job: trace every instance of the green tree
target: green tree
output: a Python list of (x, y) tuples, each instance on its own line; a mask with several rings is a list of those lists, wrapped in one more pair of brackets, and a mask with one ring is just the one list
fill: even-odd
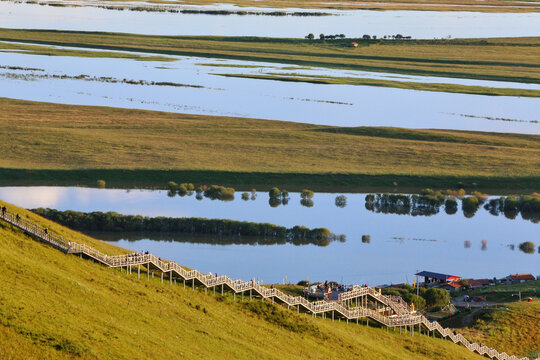
[(519, 245), (519, 249), (525, 253), (530, 254), (534, 253), (535, 249), (535, 245), (533, 242), (529, 241), (525, 242), (524, 242)]
[(169, 190), (175, 192), (173, 191), (177, 191), (178, 187), (178, 184), (177, 183), (173, 181), (169, 181), (167, 185), (167, 186)]
[(314, 38), (314, 34), (312, 33), (309, 34), (305, 37), (309, 40), (313, 40)]
[(281, 196), (281, 192), (276, 186), (269, 191), (269, 194), (270, 198), (279, 198)]
[(429, 309), (433, 307), (438, 306), (446, 305), (450, 300), (450, 296), (449, 292), (443, 289), (434, 288), (430, 288), (425, 292), (424, 296), (426, 303), (427, 308)]
[(307, 189), (303, 189), (301, 193), (301, 198), (304, 199), (312, 199), (314, 195), (314, 192), (311, 190)]

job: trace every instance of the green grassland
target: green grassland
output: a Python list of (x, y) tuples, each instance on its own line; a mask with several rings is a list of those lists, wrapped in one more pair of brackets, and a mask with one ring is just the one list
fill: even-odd
[(459, 296), (468, 295), (473, 297), (476, 296), (484, 296), (488, 302), (510, 302), (518, 300), (517, 293), (521, 291), (522, 299), (530, 298), (528, 297), (537, 298), (540, 294), (540, 280), (536, 280), (534, 281), (530, 281), (508, 285), (500, 284), (483, 288), (462, 291), (453, 293), (454, 296)]
[[(463, 78), (531, 83), (540, 83), (540, 37), (522, 38), (431, 40), (420, 40), (400, 41), (386, 40), (366, 41), (355, 39), (328, 41), (296, 39), (257, 38), (253, 37), (157, 36), (111, 33), (44, 30), (26, 30), (0, 29), (0, 41), (7, 41), (121, 51), (132, 51), (156, 54), (190, 56), (284, 63), (299, 65), (430, 76)], [(358, 41), (361, 45), (356, 48), (350, 46), (352, 41)]]
[(101, 107), (66, 105), (6, 99), (0, 99), (0, 154), (0, 185), (95, 185), (98, 179), (104, 179), (109, 187), (165, 187), (168, 181), (229, 185), (241, 189), (263, 190), (277, 186), (293, 191), (308, 186), (316, 190), (354, 191), (359, 188), (387, 189), (454, 188), (461, 180), (467, 187), (496, 192), (516, 191), (525, 192), (538, 190), (540, 171), (540, 136), (532, 135), (440, 130), (416, 130), (396, 128), (366, 127), (348, 128), (241, 118), (192, 115)]
[[(22, 232), (0, 222), (0, 280), (2, 284), (0, 295), (0, 357), (8, 359), (194, 359), (231, 358), (254, 359), (327, 359), (331, 358), (352, 359), (482, 359), (464, 348), (446, 340), (407, 335), (372, 327), (322, 319), (296, 313), (260, 300), (249, 302), (233, 301), (231, 296), (215, 296), (176, 285), (161, 284), (157, 278), (148, 280), (107, 268), (76, 256), (66, 255), (29, 237)], [(8, 205), (9, 209), (31, 218), (70, 239), (98, 246), (99, 242), (41, 219), (27, 211)], [(112, 253), (125, 251), (103, 243), (101, 249)]]
[(176, 59), (170, 57), (162, 56), (141, 55), (125, 52), (101, 51), (95, 51), (75, 49), (69, 49), (46, 46), (23, 44), (4, 42), (0, 42), (0, 51), (7, 52), (30, 54), (35, 55), (58, 56), (84, 57), (95, 58), (118, 58), (131, 59), (141, 61), (175, 61)]
[(387, 87), (416, 90), (458, 93), (495, 96), (510, 96), (533, 97), (540, 97), (540, 90), (535, 90), (508, 88), (499, 88), (441, 83), (426, 83), (411, 81), (399, 81), (363, 78), (324, 76), (292, 74), (268, 74), (264, 75), (250, 74), (215, 74), (221, 76), (230, 77), (280, 81), (289, 82), (301, 82), (319, 84), (335, 84), (344, 85), (367, 86)]
[(540, 322), (540, 302), (537, 298), (534, 302), (516, 302), (505, 304), (505, 308), (496, 308), (482, 309), (478, 310), (472, 314), (473, 320), (471, 324), (467, 327), (455, 326), (456, 330), (470, 340), (479, 343), (483, 343), (487, 346), (504, 351), (510, 354), (522, 356), (526, 356), (532, 359), (540, 356), (540, 328), (538, 325)]

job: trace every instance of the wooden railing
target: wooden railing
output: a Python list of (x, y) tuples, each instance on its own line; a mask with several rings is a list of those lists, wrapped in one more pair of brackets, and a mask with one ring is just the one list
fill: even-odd
[[(348, 321), (362, 318), (371, 319), (388, 328), (408, 328), (413, 332), (414, 326), (423, 327), (433, 334), (438, 333), (443, 339), (447, 337), (455, 343), (463, 345), (468, 349), (477, 353), (501, 360), (530, 360), (526, 357), (520, 358), (499, 352), (493, 349), (470, 342), (464, 337), (448, 328), (443, 328), (437, 321), (431, 321), (424, 316), (412, 311), (408, 305), (399, 297), (383, 295), (377, 290), (371, 287), (354, 286), (352, 290), (343, 293), (338, 296), (338, 301), (324, 301), (310, 302), (302, 296), (291, 296), (277, 289), (263, 286), (254, 281), (234, 280), (225, 275), (218, 276), (202, 273), (196, 270), (187, 270), (175, 262), (167, 262), (152, 254), (142, 254), (138, 253), (110, 256), (84, 244), (68, 242), (58, 235), (53, 233), (45, 228), (6, 210), (0, 212), (1, 219), (52, 246), (69, 254), (83, 254), (109, 267), (119, 267), (146, 266), (148, 272), (151, 265), (164, 274), (168, 274), (171, 281), (175, 275), (184, 281), (196, 281), (206, 288), (215, 288), (219, 286), (226, 286), (236, 294), (248, 292), (264, 299), (278, 300), (290, 307), (295, 307), (299, 312), (301, 308), (313, 315), (331, 313), (333, 319), (336, 314)], [(364, 296), (368, 296), (386, 306), (382, 309), (371, 309), (366, 306), (360, 306), (350, 307), (351, 299), (360, 298)], [(392, 314), (383, 314), (391, 310)]]

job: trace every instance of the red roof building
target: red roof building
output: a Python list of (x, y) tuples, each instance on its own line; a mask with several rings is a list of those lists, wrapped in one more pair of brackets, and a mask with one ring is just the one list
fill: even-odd
[(440, 288), (448, 290), (450, 292), (452, 292), (460, 290), (462, 287), (463, 286), (456, 282), (449, 282), (449, 283), (442, 285)]
[(488, 279), (468, 279), (469, 287), (475, 289), (473, 288), (478, 288), (486, 286), (490, 284), (490, 280)]
[(535, 277), (530, 273), (526, 274), (513, 274), (508, 276), (507, 279), (513, 282), (522, 282), (531, 280), (535, 280)]

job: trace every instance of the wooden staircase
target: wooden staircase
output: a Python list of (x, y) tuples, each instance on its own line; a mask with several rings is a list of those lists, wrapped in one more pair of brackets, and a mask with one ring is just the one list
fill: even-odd
[[(362, 319), (369, 323), (370, 319), (389, 329), (409, 331), (413, 335), (417, 327), (417, 333), (432, 336), (438, 335), (443, 338), (448, 338), (455, 343), (463, 345), (469, 350), (493, 359), (504, 360), (530, 360), (526, 357), (519, 358), (469, 341), (460, 334), (456, 334), (451, 329), (442, 327), (438, 322), (429, 320), (424, 316), (413, 311), (400, 297), (383, 295), (380, 291), (370, 287), (353, 286), (353, 290), (340, 294), (337, 301), (321, 301), (311, 302), (301, 296), (292, 296), (284, 293), (280, 290), (263, 286), (253, 280), (249, 281), (234, 280), (225, 275), (219, 276), (202, 273), (196, 270), (187, 270), (175, 262), (165, 261), (155, 255), (135, 253), (131, 254), (110, 256), (84, 244), (72, 243), (32, 222), (6, 210), (0, 212), (0, 219), (16, 227), (61, 251), (70, 254), (78, 254), (94, 260), (106, 266), (113, 268), (125, 268), (130, 274), (135, 266), (139, 277), (141, 266), (145, 267), (148, 278), (156, 269), (160, 273), (162, 283), (165, 275), (171, 284), (178, 281), (182, 281), (184, 287), (191, 282), (192, 287), (201, 286), (207, 291), (211, 289), (214, 293), (219, 286), (222, 294), (226, 288), (234, 294), (241, 294), (242, 298), (249, 293), (250, 300), (254, 297), (265, 299), (282, 304), (299, 312), (309, 313), (314, 317), (320, 314), (322, 318), (343, 319), (347, 322)], [(372, 307), (368, 303), (367, 298), (372, 299)], [(361, 306), (358, 306), (358, 299), (361, 299)]]

